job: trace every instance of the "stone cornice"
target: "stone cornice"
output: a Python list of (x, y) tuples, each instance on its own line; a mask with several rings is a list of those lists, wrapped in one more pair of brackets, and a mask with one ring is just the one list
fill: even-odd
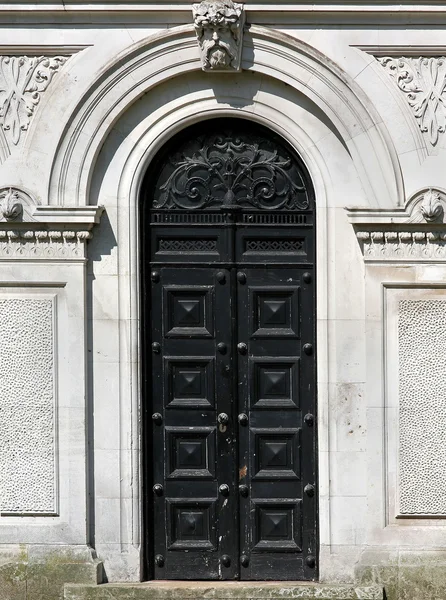
[(348, 219), (353, 226), (364, 257), (365, 262), (380, 262), (384, 261), (399, 262), (444, 262), (446, 258), (446, 219), (445, 215), (446, 201), (446, 194), (444, 190), (427, 188), (418, 192), (402, 207), (391, 210), (351, 208), (347, 210)]
[(86, 260), (86, 241), (92, 237), (92, 228), (98, 223), (104, 208), (95, 206), (67, 207), (38, 205), (35, 199), (26, 191), (12, 187), (0, 188), (0, 260)]

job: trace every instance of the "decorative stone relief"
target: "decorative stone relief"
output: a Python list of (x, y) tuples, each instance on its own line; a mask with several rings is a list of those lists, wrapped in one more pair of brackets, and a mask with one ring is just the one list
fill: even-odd
[(0, 325), (1, 333), (0, 356), (1, 371), (0, 382), (0, 509), (2, 514), (20, 515), (35, 514), (56, 514), (57, 508), (55, 471), (56, 461), (54, 367), (53, 312), (53, 299), (9, 298), (2, 297), (0, 301)]
[(356, 235), (360, 243), (366, 260), (404, 260), (413, 261), (430, 259), (435, 260), (446, 258), (446, 231), (358, 231)]
[(401, 515), (446, 515), (446, 480), (444, 476), (444, 470), (446, 462), (446, 371), (444, 367), (444, 357), (446, 353), (446, 300), (404, 300), (399, 302), (398, 339), (399, 369), (399, 491), (400, 511)]
[(46, 259), (81, 258), (85, 258), (85, 242), (93, 236), (90, 231), (70, 231), (62, 230), (50, 231), (34, 230), (30, 231), (24, 230), (12, 230), (4, 231), (0, 230), (0, 258), (13, 258), (17, 259), (24, 258), (41, 258)]
[(410, 200), (407, 207), (410, 212), (410, 216), (407, 221), (409, 223), (444, 223), (446, 199), (444, 192), (435, 189), (429, 188), (418, 193)]
[(194, 24), (198, 40), (202, 63), (202, 70), (207, 71), (237, 71), (241, 69), (241, 59), (244, 21), (245, 17), (243, 4), (235, 3), (230, 0), (205, 1), (193, 5), (193, 12)]
[(0, 221), (35, 221), (32, 215), (34, 209), (37, 203), (30, 195), (19, 189), (10, 187), (3, 188), (0, 188)]
[(5, 133), (6, 139), (14, 145), (19, 143), (23, 132), (27, 130), (42, 95), (48, 87), (55, 75), (66, 61), (68, 57), (64, 56), (0, 56), (0, 125)]
[(395, 81), (399, 88), (405, 95), (406, 99), (414, 114), (421, 131), (426, 135), (431, 145), (435, 146), (438, 142), (440, 134), (446, 132), (446, 57), (442, 56), (430, 57), (394, 57), (376, 57), (378, 61)]

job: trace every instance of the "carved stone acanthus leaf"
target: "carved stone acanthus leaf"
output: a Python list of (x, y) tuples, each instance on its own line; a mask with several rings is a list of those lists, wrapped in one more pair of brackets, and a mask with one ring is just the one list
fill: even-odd
[(410, 199), (406, 207), (408, 212), (410, 212), (410, 216), (407, 220), (408, 223), (445, 223), (445, 215), (446, 197), (443, 191), (430, 188), (419, 192)]
[(34, 209), (37, 203), (29, 194), (20, 189), (9, 187), (0, 188), (0, 221), (35, 221), (33, 214)]
[(237, 71), (241, 69), (241, 59), (243, 39), (243, 31), (245, 16), (243, 4), (235, 3), (230, 0), (218, 0), (214, 1), (204, 1), (193, 5), (193, 16), (202, 62), (202, 70), (207, 71)]
[(54, 56), (50, 57), (40, 56), (36, 57), (24, 56), (0, 56), (0, 125), (5, 133), (7, 139), (15, 145), (19, 143), (23, 132), (27, 130), (36, 108), (40, 101), (42, 93), (47, 89), (53, 77), (67, 60), (67, 56)]
[(378, 61), (396, 82), (400, 90), (405, 94), (407, 102), (413, 111), (421, 131), (427, 136), (430, 143), (434, 146), (438, 143), (439, 136), (446, 131), (446, 57), (442, 56), (438, 57), (377, 57)]

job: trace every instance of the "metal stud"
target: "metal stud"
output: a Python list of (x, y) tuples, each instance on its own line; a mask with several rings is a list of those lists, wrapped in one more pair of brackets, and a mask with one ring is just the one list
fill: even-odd
[(315, 488), (313, 485), (309, 484), (307, 484), (304, 489), (305, 494), (309, 497), (314, 497), (315, 493)]
[(249, 495), (249, 489), (247, 485), (240, 485), (239, 487), (239, 491), (240, 495), (244, 498), (247, 498)]
[(157, 271), (153, 271), (151, 274), (151, 279), (153, 283), (158, 283), (160, 280), (160, 273)]
[(152, 350), (154, 354), (160, 354), (161, 350), (161, 345), (159, 343), (155, 342), (153, 343), (152, 344)]
[(312, 282), (312, 277), (311, 273), (307, 272), (305, 272), (302, 277), (303, 281), (308, 284)]
[(156, 566), (161, 567), (163, 567), (165, 563), (165, 559), (163, 555), (159, 554), (158, 553), (155, 557), (155, 562)]
[(163, 418), (161, 414), (159, 413), (154, 413), (152, 416), (152, 420), (155, 425), (161, 425), (163, 421)]
[(225, 554), (226, 555), (222, 555), (221, 560), (222, 565), (225, 567), (230, 567), (231, 563), (231, 560), (230, 556)]
[(249, 565), (249, 558), (247, 555), (243, 554), (242, 554), (240, 558), (240, 562), (242, 566), (242, 567), (247, 568)]
[(227, 413), (226, 413), (223, 412), (218, 415), (217, 420), (219, 424), (227, 424), (229, 421), (229, 417)]
[(240, 343), (236, 345), (238, 346), (237, 347), (238, 351), (241, 355), (245, 355), (247, 352), (248, 348), (246, 343)]
[(313, 427), (314, 423), (314, 415), (307, 413), (304, 418), (304, 421), (307, 426), (312, 427)]
[(314, 556), (312, 555), (310, 555), (306, 557), (305, 561), (307, 566), (310, 568), (314, 569), (316, 565), (316, 560)]
[(242, 413), (238, 415), (238, 420), (240, 425), (242, 426), (246, 426), (248, 423), (248, 416), (244, 413)]
[(243, 272), (238, 272), (237, 275), (237, 279), (239, 283), (243, 285), (244, 284), (246, 283), (246, 274)]
[(308, 343), (306, 344), (304, 344), (303, 349), (304, 353), (309, 356), (313, 354), (313, 345)]
[(227, 353), (227, 346), (225, 343), (221, 342), (217, 344), (217, 349), (219, 353), (224, 355), (225, 354)]
[(226, 275), (224, 272), (220, 271), (221, 272), (217, 272), (216, 277), (217, 280), (220, 284), (224, 284), (226, 281)]
[(228, 485), (227, 484), (223, 484), (219, 486), (219, 491), (222, 496), (227, 497), (229, 496), (230, 490)]
[(164, 492), (164, 489), (162, 485), (160, 484), (155, 484), (153, 487), (153, 492), (158, 496), (162, 496)]

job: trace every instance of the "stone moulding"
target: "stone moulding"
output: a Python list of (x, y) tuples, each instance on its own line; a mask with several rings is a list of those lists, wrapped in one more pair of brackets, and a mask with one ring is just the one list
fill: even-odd
[(40, 206), (31, 195), (17, 188), (9, 187), (0, 189), (0, 259), (86, 259), (86, 243), (92, 236), (91, 228), (99, 222), (103, 208), (95, 206), (77, 207), (64, 207)]
[(245, 16), (243, 4), (235, 3), (230, 0), (221, 0), (211, 1), (205, 0), (200, 3), (194, 4), (192, 8), (193, 12), (194, 25), (198, 41), (203, 71), (241, 71), (241, 60), (244, 22)]
[(445, 217), (446, 193), (443, 189), (425, 188), (412, 196), (403, 208), (399, 208), (392, 210), (374, 210), (348, 209), (348, 218), (354, 227), (357, 238), (366, 261), (396, 261), (415, 262), (444, 260), (446, 256), (446, 221)]

